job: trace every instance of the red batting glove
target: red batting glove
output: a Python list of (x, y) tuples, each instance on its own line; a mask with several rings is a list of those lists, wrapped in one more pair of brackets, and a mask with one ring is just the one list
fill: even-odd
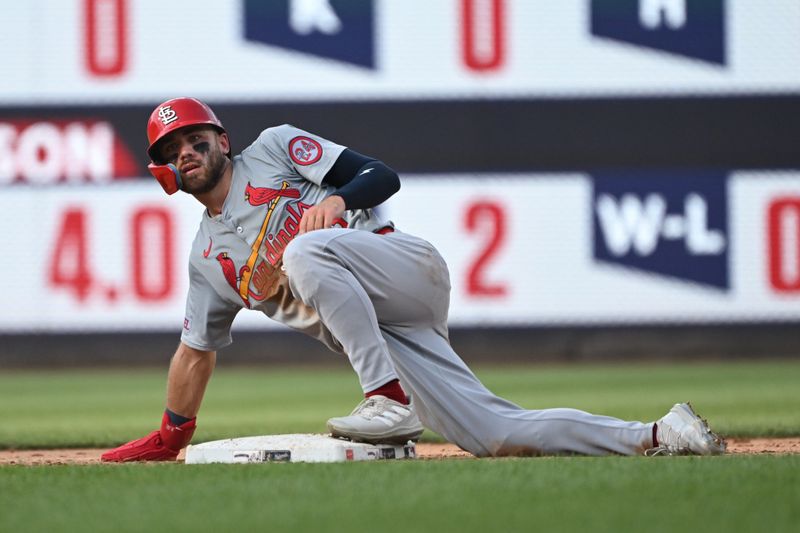
[(192, 419), (179, 426), (172, 425), (165, 411), (160, 430), (155, 431), (144, 437), (130, 442), (102, 454), (101, 459), (106, 462), (157, 461), (168, 461), (176, 459), (181, 449), (189, 443), (196, 428), (196, 419)]

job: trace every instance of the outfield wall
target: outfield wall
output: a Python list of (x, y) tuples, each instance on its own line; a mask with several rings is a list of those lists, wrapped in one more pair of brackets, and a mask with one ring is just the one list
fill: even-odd
[[(800, 354), (800, 210), (800, 172), (794, 171), (626, 171), (473, 175), (404, 174), (402, 191), (379, 209), (403, 230), (426, 236), (448, 260), (453, 286), (450, 321), (454, 346), (469, 361), (561, 361), (686, 358), (791, 357)], [(7, 281), (6, 302), (16, 302), (13, 311), (1, 314), (2, 365), (164, 364), (177, 343), (186, 289), (185, 258), (202, 209), (188, 196), (165, 197), (151, 181), (135, 181), (100, 187), (79, 187), (11, 188), (0, 199), (1, 209), (25, 215), (7, 220), (7, 242), (17, 253), (0, 267)], [(335, 362), (321, 345), (292, 333), (255, 312), (243, 311), (234, 323), (234, 345), (221, 353), (221, 361), (234, 364)]]
[[(800, 346), (795, 324), (605, 327), (452, 328), (450, 334), (453, 347), (468, 364), (585, 363), (597, 362), (618, 363), (661, 361), (732, 361), (757, 358), (797, 358)], [(46, 335), (24, 334), (0, 335), (0, 368), (63, 368), (104, 366), (154, 366), (166, 368), (179, 340), (179, 333), (142, 332), (134, 333), (50, 334)], [(292, 332), (274, 331), (236, 332), (233, 344), (219, 352), (217, 366), (260, 365), (326, 365), (346, 368), (348, 363), (313, 339)]]

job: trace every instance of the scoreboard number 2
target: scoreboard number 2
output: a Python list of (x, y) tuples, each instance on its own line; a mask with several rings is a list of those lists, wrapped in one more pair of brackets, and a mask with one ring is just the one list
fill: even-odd
[(468, 205), (465, 212), (464, 221), (466, 229), (469, 233), (483, 237), (482, 244), (476, 256), (467, 266), (466, 281), (466, 292), (468, 296), (487, 298), (502, 298), (508, 294), (507, 284), (496, 281), (492, 282), (487, 279), (487, 270), (496, 259), (504, 244), (507, 237), (506, 215), (501, 203), (490, 201), (478, 201)]

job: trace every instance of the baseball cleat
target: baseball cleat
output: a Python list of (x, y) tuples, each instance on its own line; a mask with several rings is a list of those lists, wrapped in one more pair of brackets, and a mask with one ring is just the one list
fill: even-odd
[(355, 442), (364, 442), (374, 444), (404, 444), (409, 440), (414, 441), (418, 440), (424, 429), (411, 405), (405, 405), (381, 395), (376, 395), (365, 399), (353, 410), (349, 416), (333, 418), (327, 421), (327, 427), (332, 437), (349, 439)]
[(726, 444), (723, 438), (711, 431), (706, 421), (698, 416), (689, 403), (678, 403), (673, 406), (669, 413), (657, 421), (656, 437), (660, 446), (649, 449), (644, 454), (648, 456), (665, 455), (714, 455), (725, 454)]

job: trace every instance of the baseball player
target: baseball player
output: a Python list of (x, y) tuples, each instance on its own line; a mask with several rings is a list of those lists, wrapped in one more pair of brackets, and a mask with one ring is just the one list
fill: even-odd
[(215, 364), (217, 350), (231, 343), (230, 328), (236, 314), (243, 309), (253, 310), (314, 337), (349, 358), (366, 396), (350, 415), (327, 421), (332, 436), (373, 443), (401, 443), (418, 438), (426, 426), (476, 456), (555, 454), (721, 454), (726, 445), (687, 404), (676, 404), (666, 416), (654, 423), (634, 422), (569, 409), (525, 410), (486, 389), (452, 349), (448, 340), (449, 274), (444, 260), (429, 242), (399, 230), (370, 210), (399, 190), (399, 176), (382, 162), (289, 125), (268, 128), (248, 147), (234, 157), (226, 130), (208, 106), (193, 98), (176, 98), (159, 105), (151, 114), (147, 127), (151, 172), (168, 194), (184, 191), (206, 206), (189, 258), (190, 283), (181, 341), (170, 363), (165, 411), (160, 429), (101, 455), (104, 461), (171, 460), (191, 441), (203, 395)]

